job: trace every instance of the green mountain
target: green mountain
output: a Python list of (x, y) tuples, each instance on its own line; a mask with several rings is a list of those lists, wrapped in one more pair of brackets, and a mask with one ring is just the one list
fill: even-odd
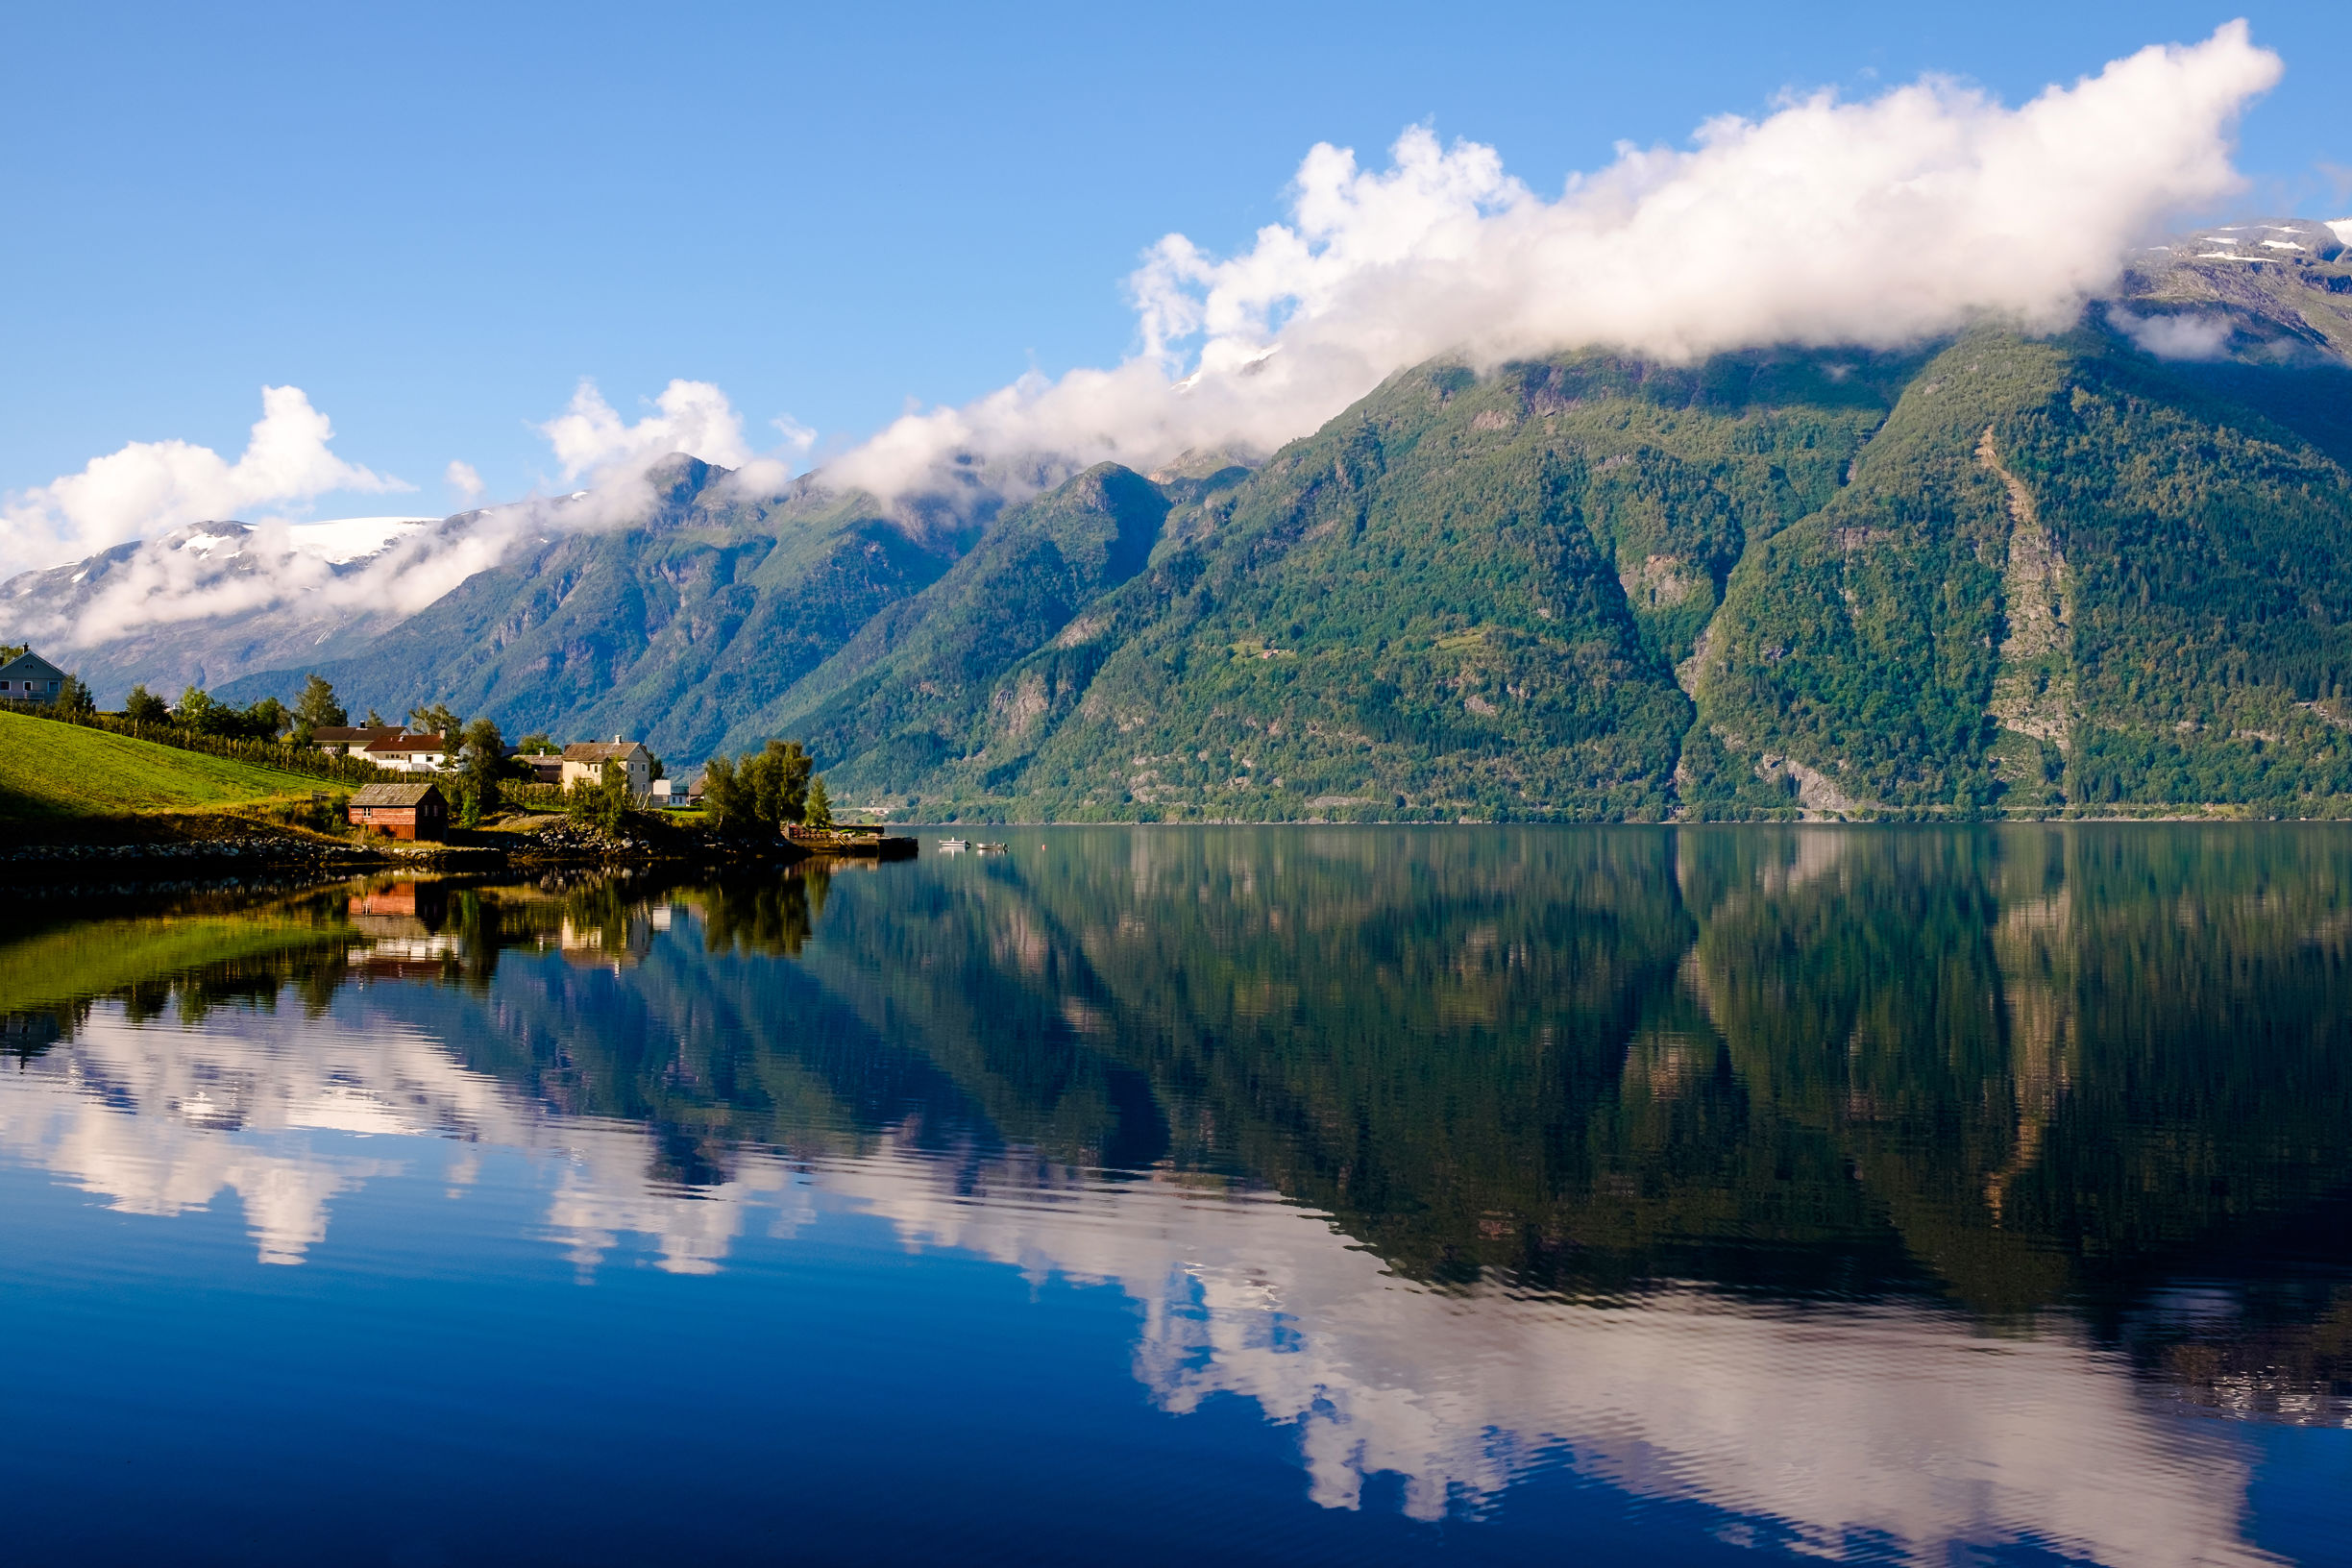
[[(1411, 371), (1258, 472), (1171, 505), (1147, 567), (1085, 602), (1017, 548), (977, 555), (859, 638), (892, 656), (837, 655), (846, 677), (774, 709), (776, 727), (805, 733), (850, 797), (905, 800), (922, 815), (1213, 818), (1757, 815), (1801, 809), (1956, 814), (2219, 803), (2334, 813), (2352, 791), (2352, 715), (2338, 705), (2352, 654), (2351, 377), (2335, 365), (2185, 365), (2155, 360), (2105, 327), (2053, 339), (1985, 331), (1908, 359), (1825, 354), (1737, 356), (1677, 372), (1585, 355), (1508, 367), (1483, 379), (1448, 364)], [(1115, 470), (1011, 518), (1092, 515)]]
[[(677, 764), (787, 735), (806, 741), (842, 798), (932, 819), (1638, 819), (1809, 814), (1990, 815), (2203, 808), (2335, 816), (2352, 802), (2352, 262), (2327, 226), (2294, 223), (2203, 236), (2138, 260), (2121, 295), (2055, 337), (1987, 327), (1904, 353), (1787, 349), (1669, 367), (1590, 351), (1481, 369), (1442, 360), (1400, 373), (1328, 425), (1253, 467), (1209, 453), (1148, 477), (1107, 463), (994, 516), (931, 527), (807, 482), (782, 502), (747, 501), (692, 459), (674, 459), (650, 515), (630, 528), (563, 535), (487, 574), (325, 672), (356, 707), (443, 699), (520, 731), (642, 734)], [(232, 697), (290, 689), (303, 670), (232, 686)]]
[(241, 678), (215, 694), (236, 701), (291, 691), (313, 670), (331, 679), (354, 714), (372, 706), (389, 718), (436, 700), (499, 721), (511, 736), (538, 729), (567, 739), (620, 733), (644, 738), (662, 755), (696, 760), (710, 753), (736, 716), (758, 709), (820, 665), (880, 613), (937, 579), (968, 539), (952, 531), (925, 536), (887, 518), (869, 497), (797, 493), (779, 502), (745, 501), (718, 482), (726, 472), (680, 454), (664, 460), (651, 477), (656, 498), (647, 516), (627, 527), (565, 533), (478, 575), (352, 657)]
[(927, 590), (880, 613), (833, 656), (775, 701), (737, 719), (731, 739), (747, 747), (772, 734), (798, 734), (820, 757), (873, 756), (859, 782), (894, 772), (921, 777), (961, 761), (961, 744), (991, 719), (1018, 725), (1019, 693), (1010, 692), (988, 712), (995, 681), (1007, 669), (1069, 627), (1087, 606), (1142, 569), (1171, 506), (1168, 492), (1124, 468), (1105, 463), (1006, 517)]

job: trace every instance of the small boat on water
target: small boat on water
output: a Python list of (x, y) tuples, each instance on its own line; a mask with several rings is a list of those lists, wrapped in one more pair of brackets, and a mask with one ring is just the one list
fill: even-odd
[(974, 851), (982, 853), (1003, 853), (1008, 852), (1008, 845), (1001, 843), (979, 842), (973, 845)]
[(941, 852), (951, 854), (961, 853), (968, 850), (971, 846), (968, 841), (952, 837), (938, 841), (937, 846)]

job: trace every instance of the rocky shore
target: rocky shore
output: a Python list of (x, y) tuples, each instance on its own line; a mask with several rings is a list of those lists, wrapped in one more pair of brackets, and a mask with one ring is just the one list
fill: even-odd
[(782, 841), (750, 845), (649, 819), (633, 820), (614, 833), (560, 818), (538, 822), (530, 831), (479, 831), (460, 834), (453, 842), (354, 841), (309, 832), (205, 825), (205, 831), (101, 842), (21, 843), (0, 847), (0, 882), (50, 884), (55, 878), (139, 881), (193, 877), (211, 883), (242, 874), (331, 878), (386, 869), (489, 870), (544, 866), (705, 865), (714, 867), (794, 862), (825, 855), (894, 856), (913, 852), (912, 840), (868, 840), (861, 844), (805, 845)]

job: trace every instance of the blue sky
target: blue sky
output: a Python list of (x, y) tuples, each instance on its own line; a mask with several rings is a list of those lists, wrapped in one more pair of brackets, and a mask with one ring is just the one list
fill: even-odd
[[(558, 414), (583, 376), (630, 418), (674, 377), (720, 384), (760, 439), (787, 413), (837, 443), (871, 432), (907, 404), (966, 401), (1024, 372), (1115, 362), (1138, 341), (1122, 283), (1146, 247), (1171, 230), (1223, 253), (1286, 214), (1285, 189), (1312, 142), (1351, 144), (1371, 163), (1409, 124), (1490, 144), (1539, 191), (1609, 161), (1616, 141), (1680, 142), (1708, 115), (1765, 113), (1784, 91), (1830, 86), (1856, 97), (1931, 70), (1971, 78), (2013, 103), (2149, 42), (2201, 38), (2234, 12), (2188, 5), (2040, 5), (1950, 7), (1688, 5), (978, 7), (13, 7), (0, 22), (0, 242), (1, 492), (37, 486), (127, 442), (179, 438), (237, 453), (266, 383), (299, 385), (334, 423), (341, 456), (418, 485), (410, 498), (324, 497), (318, 514), (453, 508), (441, 476), (452, 458), (475, 464), (494, 498), (557, 482), (557, 466), (531, 423)], [(2352, 6), (2305, 4), (2250, 8), (2255, 40), (2283, 54), (2289, 73), (2244, 123), (2245, 209), (2337, 217), (2352, 207), (2352, 119), (2341, 110), (2352, 56)]]

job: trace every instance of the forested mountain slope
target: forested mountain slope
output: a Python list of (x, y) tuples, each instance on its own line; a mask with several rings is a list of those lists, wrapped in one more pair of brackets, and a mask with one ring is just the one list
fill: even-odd
[(818, 755), (841, 758), (877, 754), (876, 769), (921, 775), (952, 760), (990, 698), (992, 683), (1005, 669), (1066, 628), (1100, 594), (1124, 582), (1143, 566), (1170, 508), (1170, 492), (1119, 466), (1105, 463), (1006, 517), (927, 591), (882, 612), (832, 658), (777, 700), (734, 719), (734, 740), (750, 747), (772, 733), (801, 736)]
[(887, 520), (868, 497), (797, 496), (776, 504), (744, 501), (716, 482), (725, 471), (678, 455), (654, 474), (657, 502), (648, 517), (628, 528), (560, 533), (462, 585), (354, 657), (248, 677), (221, 688), (227, 699), (283, 694), (313, 669), (333, 682), (354, 713), (371, 706), (395, 719), (416, 704), (446, 700), (463, 714), (488, 714), (516, 735), (532, 729), (574, 738), (625, 733), (647, 740), (657, 753), (683, 759), (706, 756), (733, 722), (787, 690), (885, 609), (932, 581), (952, 563), (960, 538), (923, 538)]
[[(2168, 363), (2097, 320), (2055, 340), (1985, 330), (1909, 358), (1825, 353), (1731, 356), (1684, 372), (1578, 355), (1482, 376), (1443, 363), (1409, 372), (1258, 472), (1172, 505), (1148, 567), (1087, 603), (1021, 621), (1037, 643), (975, 635), (937, 586), (898, 607), (892, 637), (954, 651), (917, 668), (875, 663), (816, 703), (783, 703), (849, 794), (944, 814), (1091, 817), (1623, 817), (1888, 810), (1940, 815), (2216, 803), (2335, 812), (2352, 793), (2352, 751), (2338, 697), (2352, 658), (2352, 483), (2344, 463), (2352, 377), (2335, 363)], [(989, 603), (1025, 580), (1008, 551), (985, 580)]]
[(1902, 368), (1848, 355), (1733, 357), (1684, 373), (1588, 356), (1511, 367), (1486, 380), (1443, 363), (1403, 374), (1314, 437), (1292, 445), (1247, 481), (1179, 513), (1150, 569), (1005, 676), (1007, 721), (986, 738), (987, 786), (1075, 816), (1138, 809), (1255, 817), (1329, 813), (1654, 815), (1671, 811), (1676, 752), (1692, 712), (1673, 671), (1707, 620), (1750, 536), (1763, 536), (1821, 505), (1886, 407)]
[[(692, 459), (674, 459), (651, 515), (621, 531), (558, 535), (322, 671), (355, 702), (392, 714), (428, 698), (565, 736), (628, 731), (682, 765), (784, 734), (807, 741), (842, 799), (965, 818), (1669, 818), (1818, 812), (1963, 815), (2227, 807), (2296, 816), (2352, 809), (2352, 265), (2330, 227), (2289, 223), (2198, 236), (2135, 260), (2124, 292), (2054, 338), (1988, 327), (1905, 354), (1769, 350), (1671, 368), (1588, 351), (1481, 369), (1442, 360), (1399, 373), (1350, 410), (1254, 469), (1210, 457), (1149, 478), (1106, 464), (1003, 513), (928, 528), (807, 480), (784, 502), (745, 501)], [(291, 667), (229, 694), (289, 690), (306, 671)]]

